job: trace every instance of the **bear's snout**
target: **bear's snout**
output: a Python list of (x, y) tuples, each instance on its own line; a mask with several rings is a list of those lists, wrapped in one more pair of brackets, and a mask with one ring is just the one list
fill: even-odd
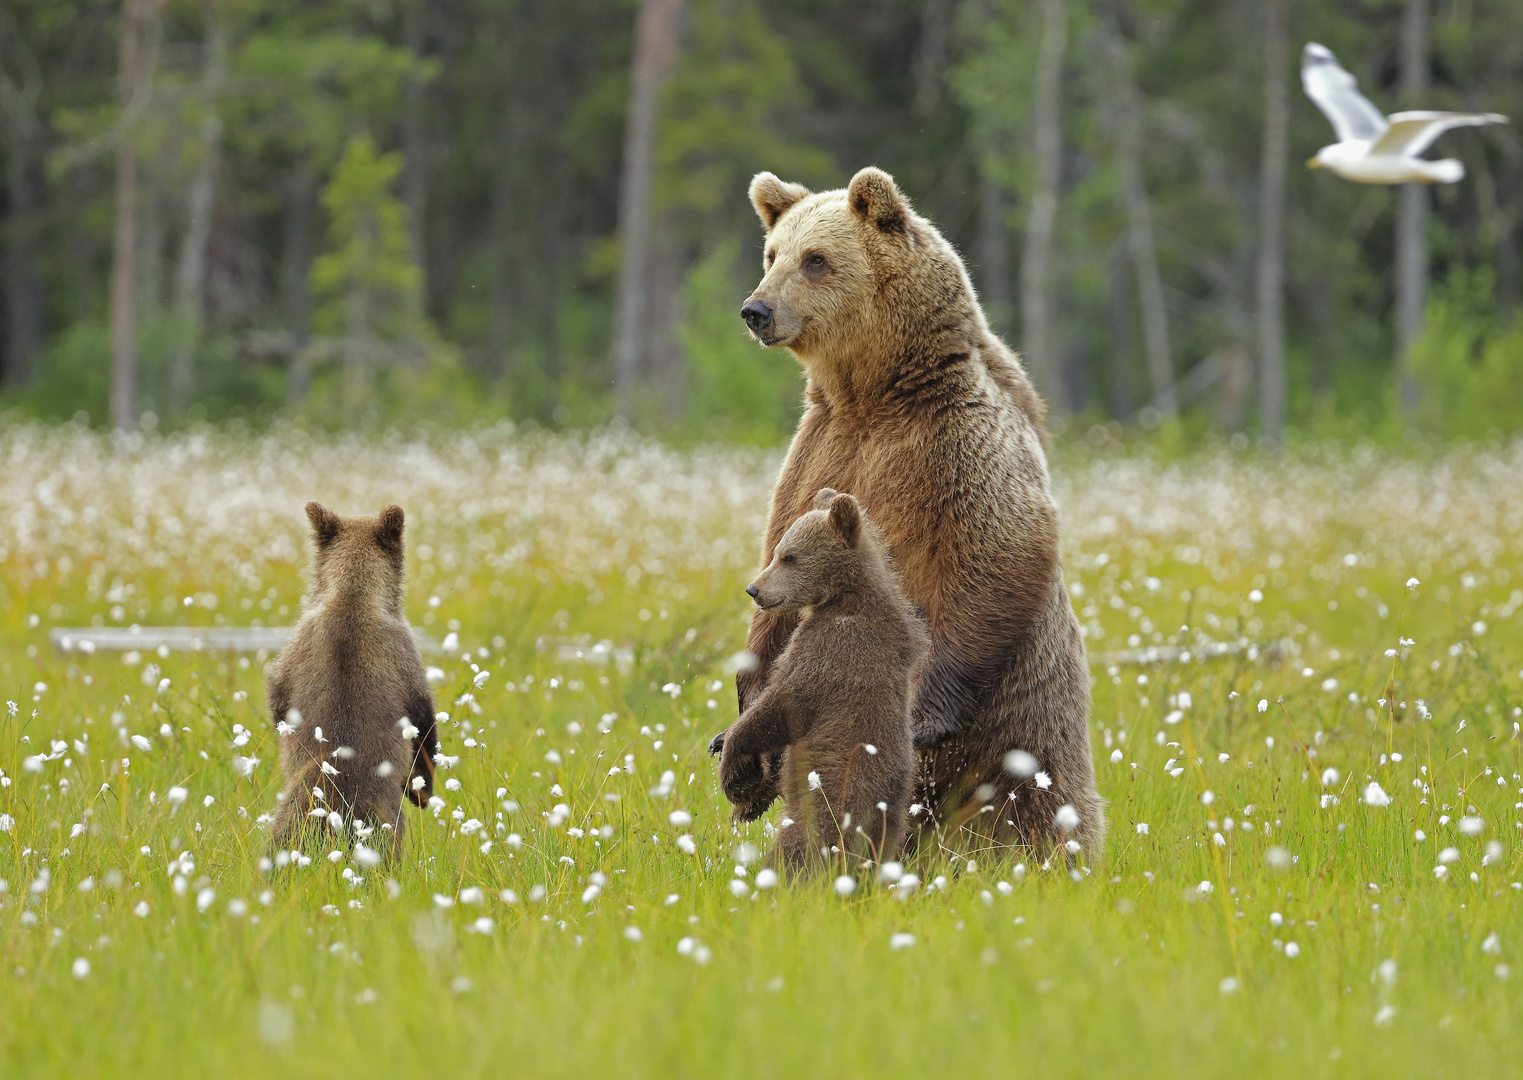
[(759, 588), (754, 584), (750, 584), (745, 590), (746, 594), (754, 600), (757, 600), (759, 596)]
[(753, 299), (744, 303), (741, 310), (741, 316), (752, 333), (760, 335), (771, 325), (773, 317), (773, 309), (763, 302)]

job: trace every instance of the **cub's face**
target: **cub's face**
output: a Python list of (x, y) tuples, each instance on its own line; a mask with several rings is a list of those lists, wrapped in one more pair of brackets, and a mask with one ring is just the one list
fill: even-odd
[(825, 603), (841, 593), (855, 580), (857, 564), (860, 560), (861, 513), (857, 502), (851, 495), (839, 495), (829, 489), (822, 489), (814, 509), (802, 515), (788, 528), (774, 550), (773, 560), (746, 590), (761, 609), (781, 613), (791, 612)]
[(378, 516), (341, 517), (316, 502), (308, 502), (306, 509), (313, 531), (314, 548), (313, 579), (313, 596), (320, 596), (341, 584), (346, 589), (357, 589), (374, 594), (377, 600), (392, 606), (399, 602), (404, 563), (403, 527), (405, 514), (399, 506), (386, 506)]

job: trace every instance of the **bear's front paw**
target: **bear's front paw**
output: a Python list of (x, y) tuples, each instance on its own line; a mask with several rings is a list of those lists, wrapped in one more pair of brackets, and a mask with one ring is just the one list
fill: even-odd
[(728, 733), (728, 729), (715, 735), (708, 746), (708, 751), (712, 757), (720, 755), (723, 751), (726, 736)]
[(733, 805), (732, 816), (735, 821), (742, 822), (747, 822), (755, 820), (767, 812), (776, 797), (775, 793), (769, 789), (760, 791), (757, 795), (742, 802), (738, 802)]
[(727, 799), (738, 808), (754, 802), (762, 789), (766, 786), (763, 764), (759, 757), (730, 752), (724, 754), (721, 764), (720, 775), (722, 789)]

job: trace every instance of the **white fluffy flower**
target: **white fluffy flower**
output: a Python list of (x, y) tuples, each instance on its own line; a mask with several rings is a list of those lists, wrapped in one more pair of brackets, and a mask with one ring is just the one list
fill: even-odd
[(1037, 773), (1039, 766), (1038, 758), (1024, 750), (1016, 749), (1006, 753), (1003, 764), (1005, 771), (1018, 778), (1024, 779), (1032, 777)]

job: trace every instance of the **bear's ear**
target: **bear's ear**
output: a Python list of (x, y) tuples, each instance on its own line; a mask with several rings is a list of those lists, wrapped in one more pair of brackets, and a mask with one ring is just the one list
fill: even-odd
[(378, 518), (377, 533), (378, 542), (384, 549), (393, 550), (399, 548), (401, 544), (405, 518), (403, 508), (392, 503), (383, 508)]
[(909, 204), (889, 174), (874, 167), (868, 167), (859, 171), (852, 179), (847, 189), (848, 205), (857, 216), (883, 233), (904, 233), (908, 227)]
[(749, 197), (766, 231), (770, 233), (779, 218), (788, 210), (811, 193), (807, 188), (795, 183), (784, 182), (771, 172), (760, 172), (753, 177), (749, 190)]
[(340, 518), (317, 501), (311, 501), (306, 504), (306, 513), (314, 531), (314, 535), (319, 547), (327, 546), (336, 536), (340, 527)]
[(842, 537), (848, 548), (855, 547), (860, 534), (861, 520), (860, 506), (855, 498), (848, 494), (836, 495), (829, 505), (828, 520)]
[(813, 502), (813, 509), (818, 510), (825, 510), (829, 508), (833, 500), (837, 497), (838, 493), (835, 489), (828, 487), (822, 487), (817, 493)]

